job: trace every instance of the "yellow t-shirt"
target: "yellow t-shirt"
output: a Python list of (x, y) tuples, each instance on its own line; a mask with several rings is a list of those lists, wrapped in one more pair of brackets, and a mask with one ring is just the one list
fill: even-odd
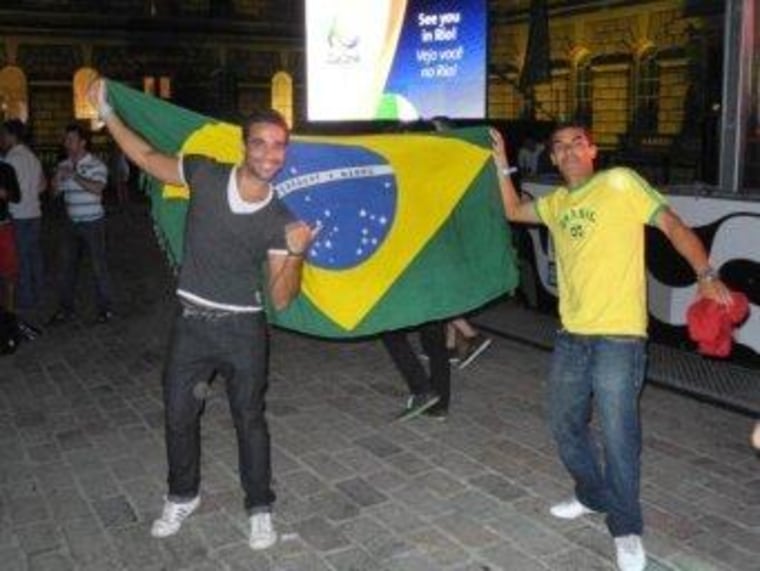
[(582, 185), (572, 189), (562, 186), (536, 202), (536, 212), (549, 229), (554, 242), (558, 278), (560, 315), (563, 327), (569, 332), (581, 334), (646, 335), (647, 319), (644, 242), (644, 225), (653, 223), (659, 211), (667, 206), (666, 199), (634, 172), (626, 168), (613, 168), (596, 174)]

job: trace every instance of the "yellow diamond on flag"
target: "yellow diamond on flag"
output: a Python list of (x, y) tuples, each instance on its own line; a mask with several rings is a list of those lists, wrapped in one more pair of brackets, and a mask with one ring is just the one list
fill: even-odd
[[(407, 135), (403, 137), (383, 135), (339, 138), (319, 137), (319, 143), (365, 148), (383, 157), (391, 167), (395, 176), (398, 192), (396, 210), (390, 230), (382, 244), (372, 256), (357, 266), (342, 270), (327, 269), (307, 264), (304, 270), (303, 293), (326, 315), (346, 330), (353, 330), (382, 297), (415, 258), (450, 215), (482, 167), (490, 159), (490, 153), (485, 149), (461, 140), (429, 135)], [(361, 186), (357, 183), (357, 192), (361, 192)], [(424, 164), (420, 164), (420, 157), (424, 157)]]

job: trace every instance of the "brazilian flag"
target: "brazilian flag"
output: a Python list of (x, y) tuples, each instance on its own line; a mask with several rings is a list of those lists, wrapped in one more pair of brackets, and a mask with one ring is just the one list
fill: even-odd
[[(279, 326), (322, 337), (354, 337), (415, 325), (434, 319), (461, 315), (515, 288), (518, 280), (516, 260), (498, 189), (498, 182), (491, 157), (489, 136), (486, 128), (472, 128), (440, 133), (321, 137), (292, 136), (284, 167), (273, 182), (276, 192), (298, 218), (321, 228), (306, 257), (301, 295), (282, 312), (269, 311), (270, 321)], [(109, 81), (109, 100), (122, 119), (158, 149), (167, 153), (205, 154), (223, 162), (238, 163), (242, 158), (242, 139), (239, 127), (197, 114)], [(156, 230), (172, 263), (180, 265), (188, 189), (148, 181)]]

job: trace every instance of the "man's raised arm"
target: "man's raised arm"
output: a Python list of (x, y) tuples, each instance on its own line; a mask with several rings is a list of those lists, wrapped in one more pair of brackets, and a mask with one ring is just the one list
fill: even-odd
[(165, 183), (180, 185), (185, 184), (181, 177), (178, 157), (165, 154), (156, 150), (146, 141), (127, 126), (119, 117), (107, 101), (107, 90), (105, 80), (99, 77), (90, 87), (88, 94), (90, 101), (98, 110), (100, 118), (106, 125), (111, 135), (124, 154), (142, 170)]
[(504, 140), (498, 131), (491, 129), (490, 131), (493, 148), (493, 159), (498, 172), (498, 177), (506, 218), (512, 222), (533, 223), (539, 223), (540, 219), (535, 210), (535, 206), (532, 201), (522, 202), (509, 176), (510, 169), (506, 154)]

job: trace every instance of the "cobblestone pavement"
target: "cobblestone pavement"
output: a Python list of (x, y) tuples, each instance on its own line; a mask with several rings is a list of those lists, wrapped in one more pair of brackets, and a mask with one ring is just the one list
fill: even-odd
[[(552, 520), (547, 506), (572, 490), (547, 433), (541, 398), (549, 354), (499, 339), (473, 366), (454, 374), (452, 413), (447, 423), (422, 418), (403, 424), (390, 423), (405, 397), (401, 380), (377, 341), (336, 343), (276, 330), (273, 334), (269, 404), (276, 492), (275, 521), (284, 538), (276, 547), (260, 553), (249, 550), (236, 469), (236, 446), (221, 379), (213, 383), (203, 423), (203, 505), (176, 536), (163, 540), (150, 539), (148, 530), (161, 505), (165, 476), (160, 373), (171, 310), (171, 277), (157, 248), (142, 206), (110, 217), (110, 253), (117, 291), (117, 317), (110, 325), (91, 325), (92, 313), (85, 305), (80, 322), (48, 329), (39, 340), (22, 345), (16, 355), (0, 357), (0, 566), (3, 570), (236, 569), (299, 571), (342, 570), (601, 570), (614, 568), (612, 544), (600, 515), (569, 523)], [(747, 445), (751, 419), (649, 386), (643, 395), (643, 490), (649, 570), (760, 570), (760, 461)], [(48, 299), (42, 312), (29, 318), (39, 321), (54, 308)], [(55, 243), (56, 223), (47, 225), (48, 243)]]

